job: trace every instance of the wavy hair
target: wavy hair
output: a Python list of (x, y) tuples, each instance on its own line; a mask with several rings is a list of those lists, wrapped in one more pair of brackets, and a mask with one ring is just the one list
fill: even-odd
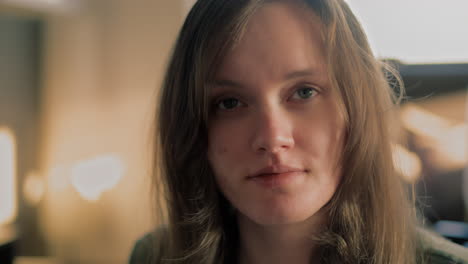
[[(333, 263), (412, 264), (417, 261), (415, 211), (393, 166), (391, 149), (393, 116), (398, 100), (389, 84), (384, 70), (389, 68), (373, 56), (364, 31), (348, 6), (343, 0), (284, 0), (308, 6), (320, 19), (322, 24), (322, 35), (333, 89), (337, 91), (341, 107), (346, 123), (346, 141), (341, 165), (346, 174), (328, 205), (329, 219), (328, 227), (313, 242), (320, 244), (322, 263)], [(238, 238), (236, 221), (228, 202), (219, 191), (207, 158), (208, 133), (207, 128), (210, 121), (208, 95), (210, 85), (225, 55), (241, 39), (250, 17), (269, 0), (198, 0), (189, 13), (181, 30), (168, 65), (160, 96), (156, 121), (154, 175), (155, 198), (160, 212), (159, 217), (168, 225), (167, 242), (163, 260), (169, 263), (234, 263), (237, 253)]]

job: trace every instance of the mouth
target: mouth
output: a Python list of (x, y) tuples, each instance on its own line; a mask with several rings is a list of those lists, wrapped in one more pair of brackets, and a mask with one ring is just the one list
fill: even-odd
[(274, 165), (263, 168), (257, 171), (251, 175), (247, 177), (247, 179), (258, 186), (269, 189), (285, 188), (289, 188), (293, 186), (298, 186), (304, 181), (305, 175), (308, 171), (305, 169), (294, 167), (279, 165)]
[(284, 165), (271, 165), (273, 166), (268, 166), (263, 168), (248, 176), (247, 179), (254, 179), (258, 178), (271, 177), (285, 175), (298, 173), (307, 172), (307, 170), (295, 167), (292, 167)]

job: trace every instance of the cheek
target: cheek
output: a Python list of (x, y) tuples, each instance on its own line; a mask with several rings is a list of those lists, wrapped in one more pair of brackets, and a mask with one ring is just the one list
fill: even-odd
[(336, 117), (339, 115), (334, 115), (332, 109), (328, 109), (327, 111), (320, 111), (320, 113), (314, 113), (314, 115), (309, 115), (307, 121), (300, 122), (300, 127), (297, 127), (295, 137), (297, 145), (301, 152), (311, 164), (312, 168), (316, 169), (325, 175), (334, 174), (334, 170), (337, 166), (343, 151), (344, 141), (344, 130), (345, 128), (343, 119)]
[(229, 149), (228, 145), (224, 142), (214, 142), (213, 146), (209, 149), (211, 149), (210, 152), (212, 152), (213, 157), (221, 157), (225, 155), (228, 155), (229, 151)]
[(235, 185), (237, 171), (240, 169), (238, 165), (240, 161), (238, 159), (237, 150), (232, 148), (236, 145), (233, 145), (229, 138), (219, 133), (217, 133), (215, 137), (209, 138), (208, 159), (214, 174), (215, 180), (220, 190), (225, 196), (229, 196), (230, 193), (235, 193)]
[(303, 121), (299, 123), (301, 124), (295, 128), (295, 140), (298, 146), (303, 146), (313, 152), (314, 155), (324, 155), (328, 153), (332, 149), (339, 145), (339, 143), (341, 140), (343, 132), (343, 126), (333, 120), (315, 116)]
[(241, 152), (240, 147), (242, 144), (241, 140), (242, 138), (242, 132), (237, 129), (224, 126), (218, 125), (210, 128), (209, 136), (208, 159), (216, 173), (217, 174), (225, 174), (221, 172), (226, 171), (225, 167), (230, 167), (237, 163), (237, 160), (240, 155), (238, 154)]

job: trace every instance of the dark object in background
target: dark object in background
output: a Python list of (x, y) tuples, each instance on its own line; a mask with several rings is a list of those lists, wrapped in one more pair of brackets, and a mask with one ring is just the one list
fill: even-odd
[(458, 90), (467, 89), (468, 85), (468, 63), (464, 64), (458, 64), (397, 64), (396, 65), (404, 82), (407, 96), (411, 99), (416, 99), (441, 95), (458, 91)]
[(16, 253), (17, 237), (15, 232), (12, 227), (1, 227), (0, 225), (0, 263), (3, 264), (12, 264)]
[[(385, 59), (383, 61), (389, 64), (398, 71), (405, 86), (405, 97), (410, 100), (418, 100), (455, 92), (468, 88), (468, 63), (444, 64), (404, 64), (397, 60)], [(398, 94), (400, 88), (395, 82), (396, 80), (392, 73), (389, 72), (384, 69), (390, 84), (394, 88)]]
[(434, 230), (438, 233), (454, 242), (464, 246), (468, 248), (468, 224), (462, 222), (450, 221), (438, 221), (434, 226)]
[[(47, 255), (46, 244), (40, 230), (38, 219), (39, 207), (30, 205), (26, 202), (25, 198), (20, 192), (28, 174), (37, 170), (39, 157), (38, 153), (39, 139), (40, 110), (41, 58), (41, 39), (43, 27), (43, 23), (39, 17), (33, 17), (18, 15), (10, 15), (0, 12), (0, 126), (8, 128), (14, 134), (16, 145), (16, 174), (17, 194), (16, 199), (17, 217), (12, 221), (18, 230), (18, 239), (15, 243), (17, 254), (23, 256), (42, 256)], [(3, 228), (0, 223), (0, 241), (4, 235)], [(2, 247), (9, 248), (5, 243), (1, 243)], [(3, 259), (0, 259), (0, 264), (4, 263)], [(4, 10), (0, 6), (0, 11)]]
[[(436, 64), (405, 64), (395, 60), (383, 60), (393, 66), (399, 73), (405, 86), (405, 95), (410, 100), (418, 100), (450, 93), (462, 90), (468, 88), (468, 63)], [(395, 79), (392, 74), (386, 71), (390, 83), (392, 87), (397, 90), (400, 88), (394, 84)]]
[(3, 264), (11, 264), (13, 263), (15, 247), (14, 245), (15, 243), (14, 241), (10, 241), (4, 244), (0, 244), (0, 262)]
[(430, 223), (434, 223), (440, 220), (458, 221), (463, 222), (464, 221), (463, 180), (463, 170), (454, 170), (456, 171), (440, 172), (427, 172), (421, 177), (423, 177), (415, 186), (418, 198), (417, 205), (418, 209), (423, 213), (425, 217)]

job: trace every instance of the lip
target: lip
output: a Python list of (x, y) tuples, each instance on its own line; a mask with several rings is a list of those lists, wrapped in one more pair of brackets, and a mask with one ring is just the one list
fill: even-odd
[(267, 177), (278, 174), (288, 174), (298, 172), (305, 172), (306, 170), (300, 168), (292, 167), (285, 165), (271, 165), (273, 166), (268, 166), (261, 169), (257, 171), (251, 175), (246, 178), (251, 179), (264, 177)]
[(303, 182), (307, 170), (299, 168), (282, 165), (273, 165), (261, 169), (257, 171), (250, 176), (247, 177), (247, 180), (250, 181), (263, 188), (267, 188), (268, 190), (280, 188), (292, 188), (299, 185)]

